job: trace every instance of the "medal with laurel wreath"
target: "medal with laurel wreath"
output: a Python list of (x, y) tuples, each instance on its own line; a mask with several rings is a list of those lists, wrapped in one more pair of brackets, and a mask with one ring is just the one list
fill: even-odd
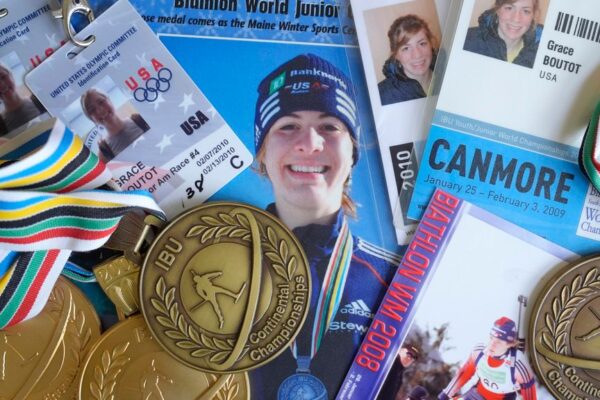
[(84, 358), (100, 334), (100, 322), (92, 305), (77, 287), (64, 278), (59, 278), (50, 295), (48, 302), (40, 314), (31, 319), (6, 329), (0, 332), (0, 398), (21, 399), (56, 399), (73, 398), (77, 382), (76, 378), (82, 365)]
[(208, 372), (235, 372), (249, 370), (264, 364), (285, 350), (300, 330), (308, 311), (310, 292), (309, 267), (300, 244), (290, 231), (272, 215), (260, 209), (238, 203), (215, 202), (198, 207), (180, 215), (159, 234), (147, 254), (141, 274), (141, 303), (144, 316), (155, 338), (173, 356), (187, 365)]
[(532, 363), (540, 379), (557, 398), (579, 398), (600, 397), (600, 257), (596, 256), (582, 259), (567, 266), (551, 277), (539, 296), (533, 309), (530, 322), (529, 339), (533, 346), (531, 353)]
[(226, 374), (218, 376), (199, 372), (182, 364), (167, 354), (156, 342), (151, 335), (145, 322), (141, 316), (137, 315), (120, 322), (107, 331), (96, 343), (86, 359), (79, 379), (78, 398), (84, 400), (127, 399), (147, 399), (210, 400), (249, 400), (249, 386), (247, 374)]

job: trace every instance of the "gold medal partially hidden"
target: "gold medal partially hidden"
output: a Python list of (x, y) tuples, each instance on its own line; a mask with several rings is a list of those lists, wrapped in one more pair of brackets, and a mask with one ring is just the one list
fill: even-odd
[(161, 348), (153, 338), (141, 316), (133, 316), (109, 329), (94, 346), (85, 361), (79, 381), (78, 398), (84, 400), (123, 399), (166, 399), (189, 400), (209, 400), (216, 399), (249, 400), (249, 387), (247, 373), (219, 375), (206, 374), (186, 366), (174, 359)]
[(187, 365), (207, 372), (244, 371), (263, 365), (285, 350), (298, 333), (308, 311), (310, 292), (309, 265), (298, 241), (281, 222), (266, 212), (250, 206), (234, 203), (209, 203), (182, 214), (170, 223), (158, 236), (147, 253), (141, 273), (141, 305), (144, 316), (155, 338), (173, 356)]
[(73, 399), (75, 395), (76, 379), (86, 354), (100, 335), (100, 323), (93, 307), (82, 293), (65, 278), (59, 278), (42, 312), (34, 318), (0, 331), (0, 399)]
[(554, 275), (537, 300), (532, 312), (529, 333), (529, 343), (533, 343), (531, 353), (532, 363), (540, 379), (557, 398), (580, 399), (600, 397), (600, 256), (584, 259), (569, 265)]

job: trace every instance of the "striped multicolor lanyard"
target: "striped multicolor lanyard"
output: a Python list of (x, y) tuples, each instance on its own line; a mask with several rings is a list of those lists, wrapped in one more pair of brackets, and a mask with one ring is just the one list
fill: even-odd
[[(317, 352), (323, 337), (335, 315), (339, 307), (345, 286), (353, 251), (353, 239), (346, 220), (344, 217), (340, 231), (332, 252), (322, 284), (314, 316), (311, 337), (310, 359), (312, 359)], [(295, 358), (298, 359), (298, 353), (296, 341), (292, 346), (292, 351)]]
[(111, 177), (104, 164), (83, 145), (82, 141), (58, 121), (50, 120), (6, 143), (0, 147), (0, 329), (30, 318), (39, 313), (45, 304), (52, 288), (68, 259), (72, 251), (89, 251), (102, 246), (116, 229), (121, 217), (128, 212), (141, 208), (162, 217), (163, 213), (149, 193), (142, 191), (119, 193), (101, 190), (90, 190), (109, 181)]
[(599, 102), (593, 114), (585, 135), (580, 153), (580, 164), (595, 188), (600, 191), (600, 144), (599, 140), (600, 126), (600, 102)]

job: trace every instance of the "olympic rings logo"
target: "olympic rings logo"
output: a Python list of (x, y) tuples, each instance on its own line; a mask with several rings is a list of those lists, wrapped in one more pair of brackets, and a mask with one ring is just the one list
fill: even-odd
[(157, 77), (152, 77), (145, 81), (145, 88), (139, 87), (134, 91), (133, 95), (136, 101), (141, 102), (147, 101), (151, 103), (158, 99), (159, 93), (163, 93), (169, 90), (171, 86), (170, 82), (173, 76), (172, 71), (164, 66), (158, 72)]

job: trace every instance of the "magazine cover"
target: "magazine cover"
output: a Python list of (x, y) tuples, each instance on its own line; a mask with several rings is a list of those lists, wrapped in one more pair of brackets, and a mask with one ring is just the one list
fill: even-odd
[(379, 0), (375, 1), (352, 1), (353, 13), (375, 122), (390, 204), (393, 213), (397, 239), (400, 244), (406, 244), (414, 232), (417, 222), (406, 217), (413, 191), (424, 142), (430, 125), (424, 116), (427, 99), (431, 92), (430, 88), (434, 70), (440, 47), (443, 27), (450, 2), (429, 0)]
[(367, 399), (376, 394), (391, 360), (400, 358), (402, 367), (392, 367), (387, 379), (396, 381), (401, 399), (501, 398), (544, 399), (554, 398), (539, 386), (527, 360), (528, 344), (521, 341), (526, 335), (527, 302), (536, 290), (542, 276), (576, 258), (576, 254), (449, 193), (436, 189), (393, 281), (379, 309), (339, 394), (337, 399)]
[[(318, 3), (285, 1), (277, 2), (255, 1), (241, 2), (149, 1), (133, 0), (132, 4), (149, 24), (169, 50), (249, 149), (255, 148), (255, 109), (258, 93), (258, 85), (272, 69), (301, 54), (314, 54), (332, 63), (352, 79), (358, 115), (361, 124), (359, 138), (360, 156), (353, 171), (351, 186), (353, 199), (359, 207), (359, 220), (353, 228), (366, 239), (391, 250), (397, 249), (387, 198), (375, 132), (349, 3), (328, 1)], [(216, 198), (233, 199), (266, 206), (271, 198), (269, 186), (259, 175), (249, 170), (241, 174), (237, 180), (217, 193)], [(374, 218), (381, 223), (362, 223)]]
[(177, 60), (248, 148), (255, 154), (254, 163), (208, 200), (234, 200), (252, 204), (276, 214), (298, 237), (309, 258), (313, 290), (307, 319), (294, 345), (268, 364), (250, 372), (252, 399), (301, 398), (303, 389), (307, 398), (334, 398), (381, 298), (398, 265), (397, 246), (373, 123), (348, 2), (260, 1), (236, 1), (206, 2), (198, 1), (152, 2), (139, 0), (132, 3)]
[(465, 0), (462, 4), (438, 101), (408, 215), (419, 219), (435, 187), (440, 187), (568, 248), (581, 254), (597, 249), (600, 229), (596, 216), (600, 210), (598, 193), (592, 189), (577, 164), (578, 152), (584, 132), (600, 92), (600, 41), (597, 30), (600, 19), (600, 9), (593, 0), (575, 2), (562, 0), (521, 0), (514, 2), (499, 0)]

